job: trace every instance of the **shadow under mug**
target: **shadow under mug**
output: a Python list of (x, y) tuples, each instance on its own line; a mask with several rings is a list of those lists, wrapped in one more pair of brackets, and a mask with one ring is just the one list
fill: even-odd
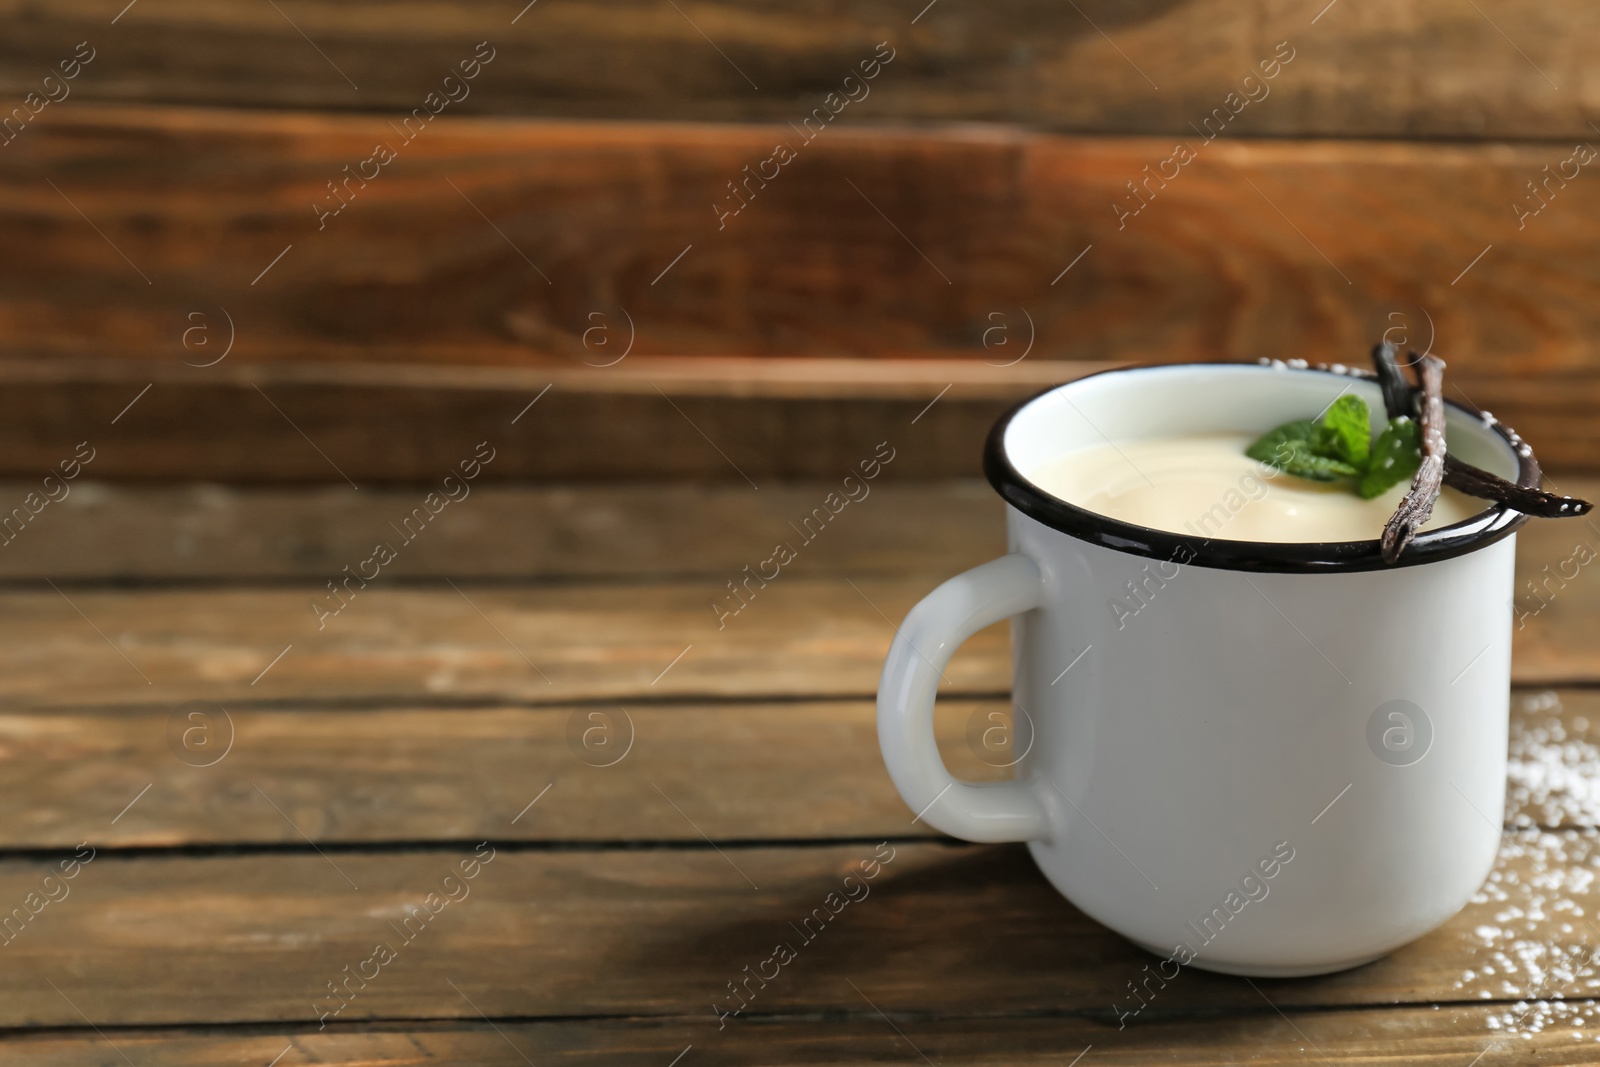
[[(887, 657), (877, 698), (880, 747), (898, 792), (926, 824), (977, 842), (1026, 842), (1042, 873), (1083, 913), (1175, 964), (1260, 977), (1330, 973), (1370, 961), (1442, 924), (1469, 900), (1493, 867), (1504, 820), (1515, 530), (1526, 517), (1496, 504), (1464, 522), (1420, 534), (1394, 567), (1383, 564), (1377, 542), (1274, 544), (1224, 540), (1232, 496), (1220, 501), (1207, 537), (1156, 531), (1097, 515), (1045, 494), (1032, 480), (1046, 463), (1082, 447), (1158, 436), (1261, 431), (1316, 412), (1350, 391), (1381, 416), (1382, 395), (1372, 379), (1280, 364), (1144, 366), (1095, 374), (1052, 389), (1012, 409), (989, 435), (985, 473), (1007, 503), (1009, 554), (945, 582), (910, 611)], [(1012, 618), (1014, 722), (1032, 727), (1014, 782), (970, 784), (951, 777), (934, 743), (933, 704), (943, 668), (958, 645), (980, 628)], [(1466, 461), (1528, 486), (1540, 480), (1531, 450), (1489, 416), (1447, 403), (1448, 448)]]

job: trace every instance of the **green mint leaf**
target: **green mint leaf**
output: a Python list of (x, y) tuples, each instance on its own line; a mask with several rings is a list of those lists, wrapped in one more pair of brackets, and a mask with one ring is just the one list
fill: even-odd
[(1335, 400), (1324, 414), (1315, 439), (1317, 454), (1342, 460), (1360, 471), (1366, 469), (1370, 447), (1370, 424), (1368, 408), (1364, 400), (1354, 395), (1344, 395)]
[(1302, 419), (1283, 424), (1259, 438), (1246, 451), (1246, 455), (1256, 461), (1282, 469), (1286, 469), (1282, 460), (1288, 453), (1291, 446), (1309, 446), (1316, 434), (1316, 427), (1312, 419)]
[[(1341, 396), (1332, 403), (1320, 419), (1303, 419), (1283, 424), (1254, 442), (1245, 452), (1249, 457), (1293, 476), (1324, 482), (1367, 477), (1373, 454), (1369, 412), (1365, 400), (1355, 396)], [(1374, 485), (1404, 463), (1402, 450), (1385, 454), (1382, 473), (1374, 477)], [(1380, 493), (1395, 483), (1391, 479), (1375, 491)]]
[(1355, 477), (1363, 475), (1361, 469), (1339, 458), (1320, 454), (1306, 442), (1289, 441), (1281, 445), (1272, 463), (1289, 475), (1319, 481), (1330, 482), (1342, 477)]
[(1406, 417), (1399, 417), (1391, 420), (1372, 448), (1368, 463), (1357, 488), (1360, 497), (1369, 499), (1382, 495), (1395, 485), (1411, 479), (1420, 465), (1420, 434), (1418, 424)]

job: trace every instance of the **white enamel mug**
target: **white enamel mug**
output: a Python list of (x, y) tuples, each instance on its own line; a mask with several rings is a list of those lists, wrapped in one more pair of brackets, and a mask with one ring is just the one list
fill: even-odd
[[(1265, 544), (1165, 533), (1099, 516), (1047, 495), (1031, 480), (1045, 464), (1081, 447), (1153, 437), (1212, 432), (1260, 432), (1322, 410), (1344, 390), (1363, 397), (1380, 421), (1382, 393), (1369, 377), (1280, 364), (1134, 367), (1081, 378), (1024, 402), (1000, 420), (987, 442), (985, 473), (1007, 503), (1009, 554), (947, 581), (910, 611), (887, 657), (878, 695), (879, 740), (890, 775), (910, 808), (936, 830), (977, 842), (1026, 842), (1045, 877), (1085, 914), (1175, 964), (1259, 977), (1331, 972), (1370, 961), (1442, 924), (1468, 901), (1494, 865), (1504, 815), (1515, 531), (1526, 517), (1495, 504), (1467, 521), (1420, 534), (1394, 567), (1382, 563), (1378, 543)], [(934, 744), (933, 703), (944, 666), (963, 639), (1008, 616), (1012, 619), (1013, 712), (1025, 750), (1011, 783), (967, 784), (949, 775)], [(1527, 445), (1488, 416), (1447, 403), (1447, 447), (1468, 462), (1525, 485), (1538, 485), (1539, 470)]]

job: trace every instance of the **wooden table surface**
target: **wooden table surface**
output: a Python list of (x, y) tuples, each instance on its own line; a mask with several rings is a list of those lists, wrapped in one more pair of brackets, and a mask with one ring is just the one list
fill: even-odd
[[(1152, 958), (1085, 918), (1047, 886), (1021, 847), (954, 843), (913, 822), (877, 755), (872, 694), (894, 622), (938, 579), (1002, 550), (1000, 507), (983, 485), (884, 481), (721, 630), (710, 603), (830, 488), (820, 483), (750, 487), (483, 488), (446, 511), (320, 628), (310, 602), (371, 550), (422, 491), (78, 488), (0, 553), (0, 916), (0, 1061), (35, 1064), (679, 1064), (1183, 1064), (1600, 1062), (1594, 969), (1600, 721), (1600, 588), (1578, 563), (1600, 540), (1589, 523), (1537, 523), (1521, 536), (1509, 822), (1500, 865), (1479, 897), (1442, 929), (1372, 965), (1326, 978), (1253, 982), (1188, 970), (1123, 1029), (1111, 1009)], [(943, 752), (958, 776), (997, 777), (965, 742), (971, 717), (1005, 705), (1008, 648), (998, 627), (960, 650), (937, 718)], [(888, 859), (869, 896), (851, 904), (734, 1018), (713, 1009), (863, 859)]]

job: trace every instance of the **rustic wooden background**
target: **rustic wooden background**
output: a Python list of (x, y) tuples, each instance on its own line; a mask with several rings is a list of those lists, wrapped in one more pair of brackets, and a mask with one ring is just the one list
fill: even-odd
[[(517, 442), (495, 479), (823, 476), (953, 385), (927, 416), (937, 443), (907, 458), (911, 475), (973, 474), (981, 430), (1008, 400), (1102, 362), (1286, 357), (1354, 361), (1384, 328), (1448, 358), (1453, 389), (1524, 428), (1552, 470), (1595, 468), (1600, 185), (1582, 164), (1600, 94), (1588, 52), (1600, 14), (1578, 3), (1327, 2), (1041, 0), (760, 4), (739, 0), (506, 0), (494, 3), (117, 0), (2, 0), (0, 108), (26, 107), (0, 147), (0, 474), (32, 472), (93, 432), (106, 440), (99, 477), (284, 482), (422, 480), (495, 425)], [(739, 214), (718, 225), (727, 184), (758, 164), (883, 44), (894, 58)], [(485, 40), (493, 61), (409, 144), (395, 130)], [(384, 140), (398, 153), (323, 229), (311, 205)], [(1112, 205), (1183, 140), (1198, 154), (1123, 223)], [(92, 52), (63, 97), (31, 115), (24, 101), (63, 60)], [(1244, 83), (1262, 62), (1293, 53), (1269, 82)], [(1220, 107), (1230, 121), (1211, 143), (1196, 130)], [(548, 384), (537, 418), (509, 423)]]
[[(1187, 1064), (1594, 1063), (1593, 922), (1600, 669), (1595, 523), (1533, 523), (1519, 539), (1513, 740), (1528, 763), (1565, 736), (1545, 796), (1510, 791), (1506, 849), (1485, 894), (1437, 932), (1366, 968), (1320, 979), (1255, 983), (1193, 971), (1125, 1030), (1111, 1005), (1152, 958), (1089, 920), (1047, 887), (1020, 846), (964, 846), (913, 822), (876, 753), (872, 694), (897, 619), (942, 577), (1002, 552), (1001, 505), (976, 475), (979, 441), (1000, 409), (1043, 386), (1127, 361), (1287, 358), (1356, 362), (1382, 333), (1447, 357), (1449, 389), (1523, 429), (1564, 492), (1600, 492), (1600, 334), (1595, 7), (1524, 0), (894, 0), (474, 0), (0, 0), (0, 500), (19, 503), (81, 442), (95, 451), (72, 490), (0, 546), (0, 919), (81, 841), (98, 850), (70, 892), (0, 938), (0, 1060), (44, 1064), (641, 1064)], [(898, 851), (889, 876), (747, 1014), (720, 1028), (712, 998), (883, 840)], [(724, 630), (712, 602), (886, 437), (897, 455), (872, 492)], [(497, 450), (463, 507), (451, 506), (325, 629), (307, 606), (484, 440)], [(498, 853), (473, 892), (323, 1028), (329, 985), (485, 838)], [(1002, 626), (979, 635), (953, 660), (936, 732), (957, 775), (997, 777), (970, 745), (970, 722), (1005, 705), (1010, 665)], [(874, 79), (735, 216), (719, 221), (717, 204), (867, 59), (893, 54)], [(465, 59), (490, 53), (467, 94), (406, 141), (397, 129)], [(573, 732), (620, 708), (634, 741), (622, 763), (596, 767)], [(312, 208), (382, 141), (397, 151), (333, 218)], [(1196, 150), (1132, 218), (1112, 208), (1183, 142)]]

